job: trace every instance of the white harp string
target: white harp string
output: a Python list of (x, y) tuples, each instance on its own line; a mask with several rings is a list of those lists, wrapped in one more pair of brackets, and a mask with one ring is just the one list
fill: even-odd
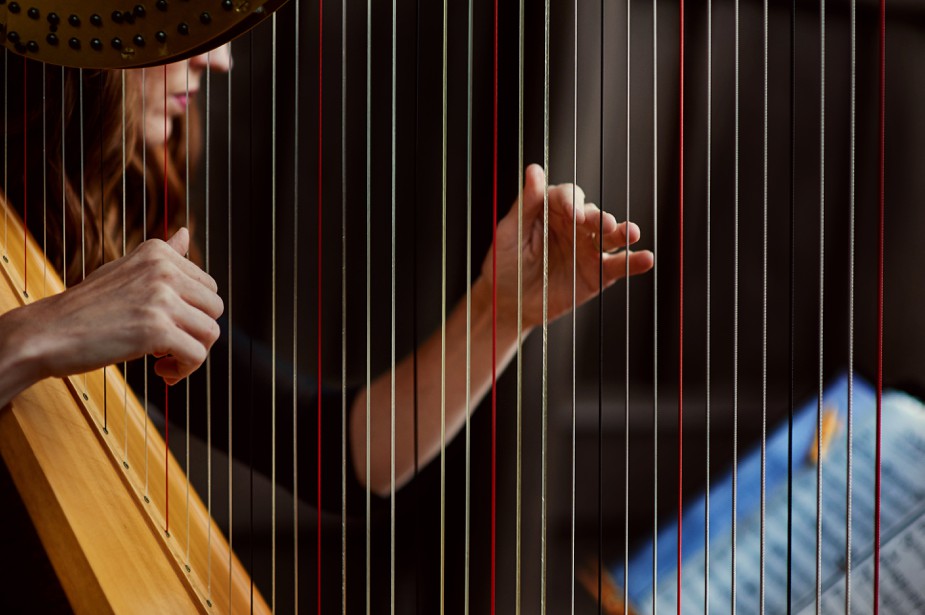
[(544, 84), (543, 107), (543, 150), (544, 190), (543, 213), (543, 280), (542, 303), (542, 368), (541, 469), (541, 491), (540, 514), (541, 520), (540, 569), (540, 614), (545, 615), (547, 606), (547, 500), (548, 492), (547, 478), (548, 400), (548, 305), (549, 283), (549, 116), (550, 34), (550, 0), (545, 0), (544, 7)]
[[(366, 248), (366, 390), (370, 391), (371, 383), (371, 257), (371, 125), (372, 85), (371, 51), (372, 47), (372, 0), (367, 0), (367, 16), (366, 23), (367, 29), (366, 52)], [(365, 449), (366, 479), (366, 614), (371, 615), (371, 488), (369, 479), (371, 467), (370, 455), (371, 439), (371, 403), (370, 396), (366, 395), (366, 436)]]
[[(188, 573), (190, 570), (190, 444), (190, 381), (188, 377), (185, 381), (185, 473), (186, 539), (186, 557), (185, 566)], [(184, 150), (185, 164), (184, 184), (185, 188), (185, 225), (189, 230), (190, 224), (190, 201), (189, 130), (184, 130), (185, 136)], [(184, 123), (189, 126), (189, 61), (185, 61), (185, 92), (187, 104), (184, 108)], [(189, 259), (189, 252), (185, 256)]]
[(852, 577), (851, 573), (852, 561), (852, 516), (853, 472), (853, 430), (854, 354), (855, 248), (855, 221), (856, 105), (856, 0), (850, 0), (850, 117), (849, 128), (850, 132), (849, 185), (849, 310), (847, 418), (846, 503), (845, 531), (846, 535), (845, 558), (845, 613), (851, 613)]
[[(626, 177), (625, 228), (625, 269), (624, 273), (625, 293), (625, 375), (624, 456), (624, 576), (623, 581), (624, 603), (629, 593), (629, 514), (630, 446), (630, 277), (629, 273), (630, 241), (629, 224), (630, 216), (631, 164), (631, 1), (626, 0), (626, 125), (625, 129), (626, 149)], [(600, 238), (603, 253), (603, 232)]]
[[(470, 559), (471, 473), (471, 434), (470, 429), (471, 397), (471, 292), (466, 292), (466, 372), (465, 385), (465, 501), (464, 542), (464, 570), (463, 609), (464, 615), (469, 615)], [(473, 0), (468, 0), (467, 29), (467, 133), (466, 150), (466, 280), (472, 280), (471, 264), (472, 256), (472, 158), (473, 42)]]
[(271, 610), (276, 612), (277, 565), (276, 493), (277, 481), (276, 461), (277, 439), (276, 411), (277, 407), (276, 391), (277, 355), (276, 351), (277, 343), (277, 184), (276, 180), (277, 174), (277, 102), (276, 98), (277, 70), (277, 12), (272, 14), (271, 71), (271, 209), (271, 376), (271, 382), (275, 384), (271, 388), (271, 561)]
[[(518, 190), (517, 211), (517, 336), (516, 413), (516, 442), (515, 545), (515, 578), (514, 582), (515, 608), (515, 615), (521, 615), (522, 598), (522, 425), (523, 387), (523, 357), (522, 353), (523, 341), (522, 319), (523, 313), (523, 190)], [(519, 0), (518, 35), (518, 144), (517, 186), (523, 185), (522, 177), (525, 181), (524, 167), (524, 0)]]
[(440, 595), (439, 609), (441, 615), (445, 612), (446, 518), (446, 356), (446, 338), (447, 254), (447, 113), (448, 81), (447, 77), (448, 51), (448, 1), (443, 0), (442, 27), (442, 129), (441, 164), (441, 343), (440, 422), (441, 426), (440, 469)]
[[(211, 253), (210, 238), (211, 227), (210, 223), (211, 205), (210, 199), (211, 177), (211, 52), (207, 52), (207, 65), (205, 95), (205, 197), (204, 211), (205, 221), (204, 237), (205, 241), (205, 273), (211, 274), (210, 257)], [(211, 352), (206, 356), (206, 444), (207, 466), (207, 517), (212, 518), (212, 424)], [(207, 550), (208, 554), (207, 569), (207, 600), (212, 601), (212, 524), (209, 524), (207, 530)], [(187, 92), (187, 105), (189, 96)]]
[[(233, 435), (233, 282), (233, 241), (232, 142), (232, 71), (229, 71), (227, 77), (227, 124), (226, 128), (227, 148), (226, 170), (227, 228), (227, 333), (228, 338), (227, 377), (228, 395), (227, 393), (228, 461), (227, 475), (228, 485), (228, 541), (229, 545), (228, 562), (228, 596), (232, 595), (233, 577), (232, 555), (233, 549)], [(233, 43), (229, 43), (229, 54), (233, 56)]]
[(578, 184), (577, 142), (578, 58), (578, 1), (574, 0), (573, 5), (573, 79), (572, 136), (573, 158), (572, 203), (572, 272), (571, 305), (571, 432), (571, 488), (570, 511), (570, 572), (569, 576), (570, 594), (570, 613), (575, 614), (575, 535), (576, 521), (575, 517), (576, 505), (576, 360), (577, 356), (576, 329), (576, 314), (577, 302), (576, 298), (577, 276), (577, 211), (576, 188)]
[(826, 12), (825, 0), (820, 0), (820, 99), (819, 103), (820, 117), (819, 150), (820, 177), (819, 182), (819, 258), (818, 282), (819, 286), (818, 315), (818, 390), (816, 432), (816, 536), (815, 581), (815, 605), (816, 615), (821, 615), (822, 611), (821, 597), (822, 591), (822, 470), (823, 382), (824, 305), (825, 207), (825, 56)]
[[(8, 93), (9, 89), (8, 70), (8, 64), (9, 50), (4, 47), (4, 154), (4, 188), (8, 187), (8, 158), (9, 154), (8, 139)], [(4, 252), (3, 256), (4, 262), (10, 262), (7, 255), (8, 237), (8, 207), (4, 206), (4, 237), (3, 248)], [(62, 94), (63, 92), (63, 78), (64, 72), (62, 67)], [(64, 120), (64, 110), (62, 106), (62, 123)], [(63, 143), (62, 145), (62, 159), (63, 157)]]
[[(293, 208), (292, 307), (292, 454), (293, 486), (293, 590), (294, 612), (299, 613), (299, 528), (298, 453), (298, 307), (299, 253), (298, 249), (299, 223), (299, 185), (300, 169), (299, 165), (300, 73), (300, 10), (301, 0), (294, 2), (293, 73), (294, 102), (293, 109), (293, 133), (295, 137), (293, 141)], [(323, 25), (319, 22), (319, 37)], [(318, 394), (320, 395), (320, 382), (318, 382)]]
[(739, 331), (739, 135), (740, 108), (739, 93), (740, 23), (739, 0), (735, 0), (734, 6), (735, 20), (734, 42), (735, 46), (734, 61), (734, 151), (733, 240), (734, 244), (733, 267), (733, 422), (732, 445), (733, 456), (732, 481), (731, 565), (730, 575), (731, 593), (731, 615), (736, 615), (737, 577), (737, 528), (738, 482), (738, 367)]
[[(145, 445), (144, 450), (145, 461), (144, 465), (145, 479), (144, 499), (146, 503), (150, 503), (149, 494), (149, 477), (148, 432), (150, 419), (149, 414), (149, 398), (148, 383), (149, 379), (148, 366), (148, 355), (146, 354), (143, 359), (144, 365), (144, 407), (145, 413), (144, 436)], [(142, 121), (142, 185), (147, 187), (147, 121)], [(147, 241), (147, 188), (142, 193), (142, 240)], [(142, 88), (141, 100), (142, 104), (142, 117), (147, 117), (146, 110), (146, 81), (147, 69), (141, 69)], [(62, 105), (64, 99), (62, 95)]]
[[(652, 0), (653, 64), (653, 96), (652, 100), (653, 120), (653, 157), (652, 161), (653, 177), (652, 183), (653, 197), (653, 347), (653, 405), (652, 409), (653, 431), (653, 531), (652, 553), (653, 557), (652, 570), (653, 598), (658, 595), (658, 580), (657, 576), (658, 562), (658, 392), (658, 252), (658, 50), (657, 46), (658, 36), (658, 0)], [(657, 599), (653, 599), (652, 610), (653, 615), (657, 615)]]
[(761, 437), (760, 520), (759, 589), (759, 609), (761, 615), (765, 615), (766, 571), (766, 487), (767, 465), (767, 391), (768, 369), (768, 200), (768, 0), (763, 0), (763, 79), (763, 198), (762, 211), (763, 219), (762, 304), (762, 392)]
[(705, 455), (706, 459), (704, 497), (705, 501), (704, 540), (704, 613), (709, 615), (710, 559), (710, 480), (711, 460), (710, 443), (711, 421), (711, 332), (712, 323), (711, 316), (712, 267), (711, 230), (712, 182), (712, 98), (713, 94), (712, 69), (712, 0), (707, 0), (707, 99), (706, 120), (707, 124), (706, 145), (706, 192), (705, 196), (706, 214), (706, 297), (705, 312), (706, 316), (705, 355)]
[(397, 246), (396, 229), (396, 54), (397, 1), (392, 0), (391, 27), (391, 117), (390, 143), (391, 149), (390, 189), (391, 190), (390, 213), (391, 244), (390, 291), (391, 308), (390, 313), (390, 465), (390, 614), (395, 615), (396, 595), (396, 503), (395, 498), (396, 484), (396, 311), (396, 250)]
[(346, 267), (347, 189), (347, 158), (346, 154), (347, 116), (346, 106), (347, 82), (346, 72), (347, 64), (347, 0), (342, 0), (341, 31), (341, 603), (342, 615), (346, 615), (347, 603), (347, 553), (346, 549), (347, 535), (346, 489), (347, 483), (347, 387), (346, 383), (347, 363), (347, 271)]

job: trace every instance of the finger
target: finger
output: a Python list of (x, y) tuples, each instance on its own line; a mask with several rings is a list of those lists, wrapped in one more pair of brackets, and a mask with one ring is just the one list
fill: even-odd
[(176, 323), (181, 329), (194, 338), (208, 351), (219, 337), (220, 329), (216, 321), (208, 315), (197, 309), (187, 304), (181, 304), (175, 310), (173, 317)]
[(161, 343), (152, 354), (162, 356), (158, 363), (166, 361), (165, 366), (171, 366), (175, 368), (171, 373), (180, 378), (184, 378), (194, 371), (204, 362), (207, 355), (207, 348), (195, 338), (178, 326), (168, 327)]
[(648, 250), (643, 250), (638, 252), (628, 251), (622, 251), (616, 254), (604, 254), (603, 263), (603, 273), (607, 285), (611, 284), (625, 275), (626, 271), (626, 262), (627, 254), (629, 257), (629, 271), (630, 275), (635, 275), (643, 273), (651, 269), (654, 265), (654, 256), (652, 252)]
[[(549, 195), (549, 204), (550, 216), (561, 215), (571, 223), (574, 214), (577, 225), (582, 225), (586, 222), (585, 217), (586, 207), (584, 202), (585, 196), (584, 192), (579, 186), (572, 184), (561, 184), (550, 188)], [(577, 203), (577, 208), (573, 214), (573, 203)]]
[[(140, 259), (148, 262), (164, 260), (175, 265), (184, 274), (214, 292), (218, 289), (217, 282), (210, 276), (189, 259), (177, 252), (177, 248), (168, 243), (156, 239), (147, 241), (137, 248)], [(185, 240), (182, 236), (177, 240), (177, 236), (186, 233), (184, 228), (170, 239), (182, 249), (184, 240), (188, 246), (188, 233)]]
[(542, 211), (544, 201), (545, 187), (545, 175), (542, 167), (536, 164), (530, 164), (525, 171), (524, 184), (522, 193), (523, 205), (523, 215), (525, 225), (535, 219)]
[(166, 243), (179, 255), (185, 257), (189, 251), (190, 237), (188, 229), (187, 230), (185, 227), (181, 228), (168, 239)]
[(181, 381), (184, 377), (180, 375), (181, 371), (179, 367), (178, 362), (175, 357), (166, 357), (155, 362), (154, 367), (155, 373), (163, 379), (167, 385), (172, 386)]
[[(627, 244), (631, 245), (635, 243), (639, 240), (641, 233), (637, 224), (631, 222), (629, 223), (624, 222), (617, 225), (615, 229), (610, 233), (605, 234), (603, 240), (603, 250), (606, 252), (611, 252), (618, 249), (625, 248)], [(630, 234), (627, 242), (627, 231)]]
[(580, 225), (584, 231), (597, 235), (602, 234), (606, 236), (618, 230), (618, 225), (614, 216), (608, 212), (603, 212), (593, 203), (584, 204), (585, 215), (583, 224)]
[(173, 282), (173, 287), (175, 291), (185, 303), (195, 308), (209, 317), (214, 321), (223, 314), (224, 306), (222, 300), (217, 293), (204, 286), (195, 280), (185, 275), (179, 275)]

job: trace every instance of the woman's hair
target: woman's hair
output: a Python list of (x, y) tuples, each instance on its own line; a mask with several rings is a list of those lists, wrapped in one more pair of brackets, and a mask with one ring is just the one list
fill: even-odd
[(167, 143), (166, 168), (163, 145), (144, 152), (141, 71), (82, 70), (49, 66), (9, 55), (4, 76), (4, 167), (1, 188), (9, 203), (24, 217), (34, 238), (45, 246), (50, 264), (72, 285), (99, 266), (122, 255), (124, 234), (127, 251), (147, 237), (164, 237), (165, 220), (170, 233), (185, 222), (186, 131), (190, 131), (190, 159), (195, 160), (199, 145), (195, 106), (189, 107), (190, 127), (183, 118), (173, 119), (173, 129)]

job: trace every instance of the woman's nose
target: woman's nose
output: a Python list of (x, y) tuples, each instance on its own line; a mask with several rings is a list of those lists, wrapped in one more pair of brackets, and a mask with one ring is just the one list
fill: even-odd
[(208, 68), (215, 72), (225, 73), (230, 71), (233, 64), (230, 45), (226, 44), (208, 53), (196, 56), (190, 59), (190, 63), (192, 67), (204, 70)]

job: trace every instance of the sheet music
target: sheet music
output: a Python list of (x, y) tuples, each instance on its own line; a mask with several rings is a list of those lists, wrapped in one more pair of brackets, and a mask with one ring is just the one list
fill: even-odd
[[(918, 401), (902, 393), (889, 393), (883, 400), (881, 613), (925, 613), (925, 409)], [(863, 384), (855, 389), (852, 586), (852, 612), (871, 612), (874, 498), (875, 408), (871, 389)], [(836, 404), (841, 416), (840, 428), (823, 463), (823, 612), (843, 613), (847, 446), (844, 420), (846, 388), (843, 380), (827, 391), (826, 404)], [(804, 422), (815, 423), (815, 404), (800, 413), (795, 430), (795, 458), (799, 455), (794, 475), (792, 582), (794, 612), (815, 612), (815, 568), (816, 470), (806, 459), (807, 441), (813, 442), (812, 428), (807, 439)], [(769, 614), (786, 612), (787, 550), (787, 512), (786, 449), (779, 455), (779, 437), (786, 437), (786, 424), (775, 432), (774, 449), (769, 439), (768, 465), (769, 481), (766, 526), (766, 609)], [(731, 515), (722, 484), (711, 496), (711, 515), (710, 614), (730, 612)], [(743, 613), (758, 613), (760, 512), (757, 506), (742, 506), (738, 519), (737, 584), (737, 609)], [(704, 565), (702, 501), (698, 501), (684, 516), (685, 542), (700, 540), (695, 549), (684, 548), (683, 591), (683, 613), (703, 613)], [(646, 561), (631, 560), (630, 601), (641, 613), (652, 612), (651, 579), (647, 589), (633, 586), (633, 578), (643, 581)], [(676, 610), (675, 569), (660, 572), (658, 607), (663, 613)], [(754, 450), (742, 462), (746, 476), (740, 475), (740, 502), (757, 501), (761, 482), (747, 477), (756, 461)], [(669, 542), (676, 525), (661, 529), (659, 542)], [(672, 562), (660, 548), (659, 560)], [(700, 506), (699, 526), (695, 523)]]

